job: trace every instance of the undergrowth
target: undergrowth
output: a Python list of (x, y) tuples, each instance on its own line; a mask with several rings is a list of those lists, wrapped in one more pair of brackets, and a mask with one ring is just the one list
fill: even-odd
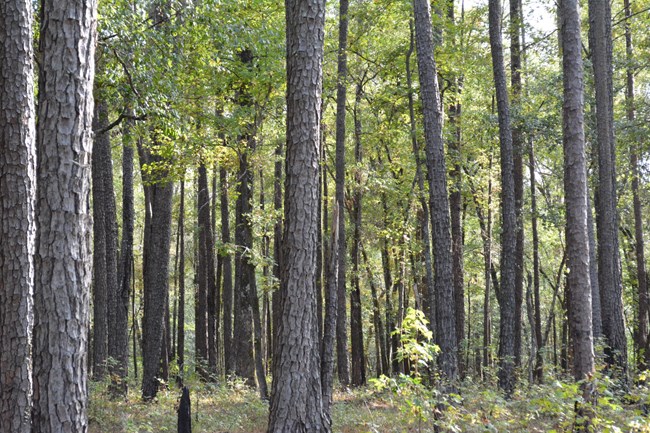
[[(577, 384), (550, 379), (547, 384), (530, 386), (522, 385), (511, 400), (506, 400), (494, 385), (466, 380), (459, 388), (457, 393), (444, 395), (423, 385), (417, 378), (405, 375), (394, 378), (383, 378), (373, 381), (374, 385), (353, 390), (337, 390), (333, 411), (334, 432), (349, 433), (427, 433), (435, 431), (436, 425), (442, 431), (470, 433), (477, 432), (501, 432), (556, 433), (573, 431), (575, 422), (574, 406), (579, 397)], [(266, 431), (268, 403), (259, 399), (255, 391), (247, 388), (237, 381), (216, 385), (190, 381), (193, 433), (261, 433)], [(145, 403), (140, 400), (134, 383), (126, 400), (115, 401), (110, 398), (108, 384), (95, 382), (91, 386), (91, 395), (89, 409), (90, 433), (176, 432), (176, 411), (180, 394), (178, 389), (161, 390), (155, 402)], [(598, 403), (595, 408), (594, 424), (601, 433), (650, 433), (650, 420), (644, 412), (650, 404), (650, 389), (644, 385), (634, 385), (628, 394), (621, 396), (609, 390), (614, 388), (606, 378), (600, 378), (598, 384)]]

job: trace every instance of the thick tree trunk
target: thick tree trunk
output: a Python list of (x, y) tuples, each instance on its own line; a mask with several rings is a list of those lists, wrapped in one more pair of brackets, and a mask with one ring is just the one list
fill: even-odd
[(346, 285), (347, 251), (345, 223), (345, 142), (346, 120), (347, 70), (348, 6), (348, 0), (341, 0), (339, 14), (339, 38), (337, 76), (336, 148), (336, 183), (335, 202), (339, 207), (338, 234), (339, 238), (338, 265), (338, 294), (337, 299), (338, 305), (336, 335), (337, 369), (339, 382), (343, 385), (347, 385), (350, 381), (350, 368), (348, 354), (347, 318), (346, 303), (347, 296)]
[(449, 197), (447, 188), (445, 159), (442, 132), (442, 115), (435, 60), (433, 56), (433, 33), (431, 21), (431, 11), (429, 3), (424, 0), (414, 0), (414, 8), (416, 44), (425, 137), (430, 206), (434, 257), (434, 284), (436, 296), (436, 338), (441, 350), (439, 363), (444, 376), (451, 381), (456, 380), (458, 373), (457, 346), (453, 285), (451, 227), (449, 205)]
[(627, 369), (627, 342), (625, 332), (622, 297), (621, 263), (619, 250), (615, 155), (613, 116), (612, 58), (611, 8), (609, 0), (589, 0), (589, 39), (592, 57), (596, 95), (596, 119), (598, 150), (598, 183), (596, 209), (598, 241), (598, 266), (603, 326), (606, 347), (605, 351), (606, 361), (610, 366), (614, 366), (620, 371), (616, 374), (626, 383)]
[(325, 6), (321, 0), (286, 0), (287, 42), (287, 137), (285, 197), (285, 226), (281, 267), (281, 289), (285, 295), (279, 328), (273, 378), (273, 386), (268, 429), (269, 433), (304, 433), (331, 432), (330, 423), (323, 409), (320, 369), (321, 365), (316, 307), (315, 279), (318, 220), (317, 210), (320, 145), (321, 96)]
[(44, 1), (42, 5), (40, 47), (42, 61), (40, 70), (37, 136), (38, 150), (37, 187), (37, 233), (35, 260), (34, 315), (35, 322), (33, 343), (34, 365), (34, 382), (33, 433), (84, 433), (88, 430), (87, 407), (87, 354), (91, 273), (91, 217), (89, 213), (90, 174), (92, 136), (94, 61), (97, 1), (63, 0), (58, 2)]
[(31, 433), (32, 387), (32, 334), (34, 322), (34, 260), (36, 225), (35, 219), (36, 177), (36, 146), (32, 28), (33, 23), (32, 2), (24, 0), (0, 3), (0, 99), (2, 107), (0, 111), (0, 240), (0, 337), (0, 431), (20, 433)]
[(500, 310), (499, 369), (498, 375), (500, 387), (510, 396), (514, 390), (515, 384), (516, 327), (520, 325), (516, 316), (516, 272), (517, 216), (515, 202), (515, 188), (512, 135), (510, 120), (510, 113), (504, 64), (501, 31), (501, 0), (489, 0), (489, 32), (499, 123), (499, 133), (501, 153), (501, 207), (502, 217), (501, 248), (501, 279), (498, 297)]
[(587, 214), (588, 196), (583, 112), (583, 70), (581, 52), (580, 18), (578, 2), (574, 0), (562, 0), (560, 7), (564, 94), (563, 111), (564, 175), (566, 221), (567, 266), (570, 270), (567, 277), (569, 293), (569, 312), (573, 350), (573, 375), (578, 382), (594, 373), (594, 356), (591, 312), (591, 291), (589, 261), (589, 243), (587, 225)]

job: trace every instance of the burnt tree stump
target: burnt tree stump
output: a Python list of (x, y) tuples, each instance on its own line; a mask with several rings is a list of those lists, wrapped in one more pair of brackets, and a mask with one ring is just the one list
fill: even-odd
[(191, 433), (191, 406), (189, 390), (187, 387), (183, 387), (182, 391), (182, 395), (179, 406), (178, 411), (178, 433)]

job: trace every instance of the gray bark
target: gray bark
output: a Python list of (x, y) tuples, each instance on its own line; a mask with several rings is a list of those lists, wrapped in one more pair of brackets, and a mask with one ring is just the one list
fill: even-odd
[(23, 433), (31, 433), (32, 387), (32, 349), (34, 277), (36, 172), (36, 146), (32, 28), (33, 19), (31, 1), (0, 2), (0, 240), (0, 337), (0, 405), (0, 431)]
[(451, 226), (445, 160), (442, 132), (442, 115), (435, 60), (433, 54), (433, 35), (430, 4), (425, 0), (414, 0), (414, 8), (416, 45), (424, 127), (426, 156), (429, 187), (429, 202), (432, 230), (434, 281), (436, 300), (436, 338), (441, 350), (439, 363), (444, 376), (451, 381), (456, 380), (458, 373), (457, 344), (453, 288)]
[(339, 207), (338, 234), (339, 238), (338, 265), (338, 294), (337, 299), (338, 305), (336, 335), (337, 368), (339, 382), (343, 385), (347, 385), (350, 381), (350, 367), (348, 353), (347, 317), (346, 304), (347, 295), (346, 286), (347, 250), (345, 224), (345, 151), (347, 83), (347, 48), (348, 26), (348, 0), (341, 0), (339, 14), (339, 39), (337, 73), (336, 144), (336, 179), (335, 202)]
[(573, 347), (573, 370), (576, 381), (582, 380), (594, 372), (594, 356), (592, 327), (591, 292), (589, 258), (589, 242), (587, 224), (588, 218), (587, 214), (588, 196), (584, 128), (582, 45), (580, 31), (580, 18), (578, 2), (574, 0), (562, 0), (560, 7), (560, 27), (562, 44), (564, 100), (563, 105), (564, 180), (566, 221), (567, 265), (569, 269), (567, 280), (569, 292), (569, 309), (571, 332)]
[(596, 120), (598, 151), (598, 182), (596, 206), (596, 214), (598, 246), (598, 266), (603, 326), (606, 347), (605, 352), (606, 362), (611, 366), (615, 366), (619, 371), (618, 375), (625, 381), (627, 373), (627, 343), (623, 313), (621, 267), (618, 236), (618, 223), (616, 181), (615, 146), (613, 123), (612, 52), (611, 15), (611, 6), (608, 0), (589, 0), (589, 39), (593, 65), (596, 96)]
[(502, 188), (501, 195), (502, 228), (501, 235), (501, 280), (497, 298), (499, 302), (500, 311), (499, 368), (499, 386), (509, 395), (514, 391), (515, 383), (515, 374), (514, 370), (516, 351), (515, 345), (517, 320), (516, 313), (516, 233), (517, 221), (515, 199), (514, 158), (509, 105), (504, 64), (501, 31), (501, 0), (489, 0), (489, 27), (492, 62), (499, 122), (501, 181)]
[(325, 8), (323, 0), (286, 0), (287, 44), (287, 141), (285, 195), (285, 225), (281, 266), (281, 289), (285, 295), (279, 327), (276, 353), (277, 359), (274, 363), (273, 388), (268, 429), (268, 433), (302, 433), (331, 432), (330, 423), (323, 410), (320, 370), (320, 354), (316, 305), (316, 269), (318, 218), (318, 201), (322, 72)]
[(38, 157), (37, 180), (37, 230), (35, 262), (34, 311), (35, 320), (33, 346), (34, 360), (34, 387), (33, 432), (84, 433), (88, 430), (87, 407), (87, 350), (89, 326), (89, 304), (91, 277), (91, 217), (89, 213), (90, 172), (92, 141), (94, 59), (96, 36), (96, 16), (97, 2), (92, 0), (43, 1), (40, 41), (39, 47), (42, 60), (40, 73), (37, 136)]
[[(232, 261), (230, 253), (225, 249), (220, 252), (220, 261), (223, 267), (222, 298), (223, 307), (224, 335), (224, 352), (225, 370), (226, 374), (234, 373), (234, 354), (232, 340), (232, 329), (233, 297), (232, 274)], [(221, 219), (221, 234), (223, 245), (230, 243), (230, 235), (227, 170), (222, 166), (220, 169), (220, 197)]]

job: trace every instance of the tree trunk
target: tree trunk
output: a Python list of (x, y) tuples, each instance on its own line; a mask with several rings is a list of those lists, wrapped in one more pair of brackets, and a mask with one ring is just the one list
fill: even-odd
[(198, 170), (197, 187), (197, 197), (196, 201), (197, 211), (197, 222), (198, 232), (196, 236), (197, 242), (197, 263), (195, 267), (196, 278), (195, 305), (195, 357), (196, 369), (202, 379), (207, 380), (209, 376), (208, 370), (208, 326), (207, 322), (208, 304), (208, 288), (207, 237), (210, 236), (209, 229), (205, 225), (210, 226), (209, 203), (209, 194), (207, 190), (207, 175), (205, 167), (203, 163), (201, 163)]
[(93, 103), (94, 57), (96, 33), (96, 1), (63, 0), (56, 2), (46, 1), (42, 3), (40, 40), (39, 47), (42, 61), (40, 70), (37, 139), (38, 150), (36, 219), (38, 228), (35, 259), (34, 314), (35, 321), (33, 342), (34, 366), (34, 405), (32, 413), (33, 433), (56, 432), (86, 432), (88, 428), (87, 409), (87, 355), (91, 274), (91, 218), (88, 207), (90, 193)]
[(589, 39), (592, 56), (596, 94), (596, 118), (598, 153), (598, 179), (597, 200), (598, 266), (603, 326), (603, 333), (606, 341), (605, 360), (608, 365), (616, 367), (619, 371), (617, 374), (625, 383), (627, 374), (627, 342), (625, 332), (622, 297), (622, 286), (619, 250), (615, 155), (613, 116), (612, 60), (611, 9), (609, 1), (601, 0), (589, 0)]
[(178, 240), (179, 244), (178, 273), (178, 308), (177, 331), (177, 363), (181, 380), (184, 378), (184, 361), (185, 339), (185, 233), (184, 229), (185, 199), (185, 183), (183, 178), (180, 182), (180, 198), (178, 222)]
[[(171, 238), (171, 219), (173, 188), (173, 183), (166, 179), (168, 173), (164, 169), (161, 173), (153, 172), (145, 175), (143, 181), (146, 185), (149, 217), (145, 219), (145, 239), (143, 253), (143, 299), (144, 309), (142, 337), (143, 345), (143, 399), (148, 400), (153, 399), (157, 393), (159, 365), (162, 349), (164, 320), (165, 298), (168, 290), (169, 258), (169, 250)], [(139, 146), (140, 160), (141, 166), (161, 162), (160, 157), (144, 147)]]
[(593, 212), (590, 195), (588, 195), (588, 209), (587, 207), (589, 245), (590, 275), (592, 299), (592, 326), (594, 341), (595, 341), (602, 337), (602, 313), (600, 295), (600, 290), (598, 276), (598, 264), (596, 242), (596, 236), (594, 230), (594, 223)]
[(510, 228), (517, 228), (517, 216), (515, 202), (515, 188), (512, 135), (510, 121), (510, 114), (501, 36), (501, 7), (500, 0), (489, 0), (489, 28), (491, 52), (499, 122), (499, 133), (501, 152), (501, 182), (502, 186), (501, 197), (502, 226), (501, 241), (501, 279), (498, 297), (500, 309), (499, 368), (499, 386), (505, 391), (508, 396), (513, 393), (515, 385), (516, 327), (520, 325), (516, 316), (516, 257), (517, 231)]
[(24, 0), (0, 3), (0, 98), (2, 106), (0, 113), (0, 240), (0, 280), (2, 287), (0, 294), (0, 371), (0, 431), (20, 433), (31, 433), (32, 387), (32, 334), (34, 322), (34, 260), (36, 225), (35, 219), (36, 177), (36, 146), (32, 28), (33, 24), (32, 2)]
[[(637, 355), (637, 365), (639, 372), (648, 369), (648, 363), (650, 346), (648, 337), (649, 327), (649, 304), (644, 248), (642, 206), (639, 193), (640, 172), (639, 167), (639, 147), (635, 139), (631, 143), (630, 160), (630, 165), (632, 176), (632, 185), (635, 231), (636, 275), (637, 273), (638, 295), (637, 328), (635, 334), (635, 343)], [(634, 55), (632, 41), (632, 35), (629, 21), (632, 15), (630, 0), (624, 0), (626, 53), (627, 66), (626, 75), (626, 103), (627, 119), (632, 125), (636, 119), (634, 93)]]
[[(111, 377), (113, 384), (113, 392), (117, 395), (126, 396), (128, 391), (128, 378), (129, 342), (129, 326), (128, 321), (129, 299), (131, 291), (132, 269), (133, 265), (134, 207), (133, 177), (134, 165), (134, 144), (132, 139), (133, 121), (127, 119), (123, 132), (122, 181), (122, 235), (117, 266), (117, 305), (115, 311), (115, 321), (113, 327), (114, 345), (109, 337), (109, 355), (114, 361), (111, 373)], [(136, 357), (134, 352), (132, 357)]]
[[(523, 138), (523, 133), (520, 120), (514, 118), (512, 132), (513, 158), (514, 170), (513, 174), (514, 180), (514, 189), (516, 224), (515, 283), (515, 365), (521, 368), (522, 358), (522, 333), (523, 325), (522, 318), (524, 267), (524, 253), (523, 198)], [(519, 111), (522, 89), (521, 65), (521, 30), (524, 24), (520, 0), (510, 0), (510, 31), (511, 77), (512, 103), (515, 112)]]
[(350, 381), (350, 368), (348, 354), (347, 317), (346, 305), (347, 293), (346, 288), (347, 250), (345, 224), (345, 147), (347, 80), (347, 48), (348, 26), (348, 0), (341, 0), (339, 14), (339, 38), (337, 76), (336, 140), (336, 183), (335, 202), (339, 207), (338, 235), (339, 239), (338, 263), (338, 294), (337, 299), (338, 305), (336, 335), (337, 369), (339, 382), (343, 385), (347, 385)]
[(583, 112), (583, 70), (581, 52), (580, 18), (578, 2), (574, 0), (562, 0), (560, 6), (564, 93), (563, 112), (564, 172), (564, 183), (566, 214), (567, 265), (570, 270), (567, 277), (569, 293), (569, 309), (572, 341), (573, 345), (573, 370), (576, 381), (584, 380), (594, 372), (594, 357), (592, 327), (591, 291), (589, 261), (589, 243), (587, 225), (587, 214), (588, 196)]
[(337, 288), (338, 270), (338, 213), (339, 205), (334, 205), (332, 215), (332, 223), (331, 240), (326, 280), (327, 284), (325, 302), (325, 315), (323, 339), (321, 350), (321, 381), (323, 400), (323, 411), (328, 420), (331, 420), (331, 408), (333, 401), (334, 354), (336, 333), (336, 319), (338, 304), (337, 300), (338, 294)]
[[(280, 139), (275, 150), (274, 187), (273, 199), (276, 216), (274, 223), (274, 240), (273, 259), (274, 257), (273, 275), (276, 281), (280, 282), (280, 270), (283, 220), (281, 214), (283, 197), (282, 192), (283, 158), (284, 141)], [(281, 286), (273, 291), (271, 302), (272, 302), (272, 350), (274, 362), (275, 362), (276, 346), (279, 326), (282, 316), (282, 301), (284, 297)]]
[(529, 150), (529, 166), (530, 184), (531, 206), (531, 215), (533, 258), (533, 295), (534, 321), (534, 329), (530, 331), (535, 334), (535, 366), (533, 370), (533, 377), (536, 382), (540, 384), (543, 382), (543, 365), (544, 359), (542, 350), (544, 342), (542, 338), (541, 304), (540, 293), (540, 276), (539, 239), (537, 219), (537, 209), (534, 150), (532, 141), (531, 139)]
[[(109, 174), (106, 166), (105, 153), (109, 152), (110, 159), (110, 137), (108, 133), (97, 133), (94, 138), (91, 169), (92, 185), (93, 229), (93, 303), (93, 330), (92, 375), (95, 380), (103, 380), (106, 374), (108, 351), (108, 297), (107, 274), (107, 245), (106, 226), (107, 222), (105, 202), (109, 199), (105, 190), (106, 184), (103, 179)], [(93, 123), (93, 130), (100, 130), (108, 125), (108, 110), (104, 101), (97, 94)], [(110, 174), (112, 184), (112, 170)]]
[[(233, 373), (235, 368), (233, 344), (233, 297), (232, 274), (232, 263), (231, 256), (227, 248), (222, 248), (220, 252), (220, 261), (222, 265), (223, 278), (222, 283), (224, 335), (224, 358), (226, 375)], [(220, 193), (221, 225), (221, 234), (222, 242), (226, 247), (231, 241), (230, 235), (227, 170), (222, 166), (219, 171)]]
[[(351, 367), (351, 385), (356, 386), (364, 385), (366, 381), (365, 358), (363, 339), (363, 331), (360, 282), (360, 254), (362, 211), (362, 178), (358, 171), (355, 175), (356, 186), (353, 199), (352, 218), (354, 229), (351, 259), (352, 259), (352, 268), (353, 286), (350, 295)], [(363, 93), (363, 79), (357, 86), (353, 114), (354, 118), (355, 156), (357, 171), (362, 163), (362, 145), (361, 141), (362, 127), (359, 110), (359, 106)]]
[(416, 164), (416, 175), (419, 192), (418, 196), (422, 210), (422, 246), (425, 260), (426, 282), (426, 300), (425, 309), (428, 313), (427, 317), (429, 321), (430, 329), (435, 333), (436, 322), (435, 317), (435, 298), (433, 269), (431, 255), (431, 246), (429, 208), (426, 199), (426, 192), (424, 184), (424, 177), (422, 171), (422, 163), (420, 149), (417, 139), (417, 132), (415, 116), (411, 66), (411, 56), (414, 50), (414, 35), (413, 22), (409, 21), (410, 35), (410, 44), (406, 56), (406, 74), (408, 94), (410, 129), (411, 140)]
[(430, 5), (426, 0), (414, 0), (414, 11), (417, 55), (424, 126), (426, 155), (429, 186), (429, 194), (432, 229), (432, 239), (434, 255), (434, 284), (436, 296), (436, 338), (441, 350), (439, 363), (445, 378), (453, 382), (458, 376), (457, 346), (452, 268), (452, 251), (449, 197), (447, 188), (445, 159), (442, 132), (442, 116), (435, 60), (433, 56), (433, 35)]
[(324, 412), (321, 387), (319, 341), (316, 308), (315, 279), (318, 220), (317, 210), (320, 143), (321, 96), (325, 6), (321, 0), (286, 0), (287, 54), (287, 137), (285, 197), (285, 226), (281, 267), (281, 289), (286, 297), (283, 301), (276, 351), (277, 359), (274, 363), (273, 388), (268, 429), (269, 433), (293, 432), (298, 433), (331, 432), (330, 422)]

